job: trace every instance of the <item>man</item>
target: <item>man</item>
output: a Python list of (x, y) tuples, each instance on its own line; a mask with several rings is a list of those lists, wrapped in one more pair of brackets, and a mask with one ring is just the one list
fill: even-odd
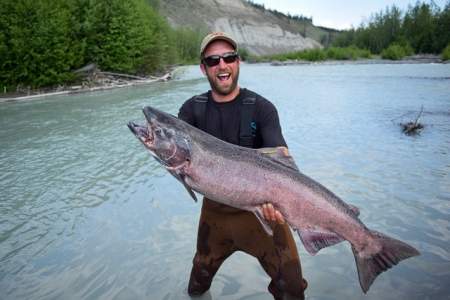
[[(272, 223), (273, 236), (268, 235), (253, 213), (241, 210), (204, 198), (199, 224), (197, 242), (197, 251), (194, 258), (188, 289), (190, 296), (201, 295), (209, 289), (213, 278), (223, 261), (235, 251), (243, 251), (257, 258), (260, 263), (271, 279), (268, 289), (275, 299), (282, 299), (286, 296), (304, 299), (304, 290), (308, 284), (302, 277), (301, 267), (296, 246), (289, 228), (281, 214), (269, 202), (261, 207), (265, 218)], [(237, 43), (229, 36), (224, 33), (217, 32), (207, 35), (202, 41), (200, 54), (201, 60), (200, 69), (210, 82), (211, 90), (201, 95), (195, 96), (184, 103), (179, 112), (179, 118), (227, 142), (251, 148), (276, 147), (287, 147), (282, 134), (277, 112), (273, 104), (254, 92), (239, 87), (238, 83), (240, 59), (237, 53)]]

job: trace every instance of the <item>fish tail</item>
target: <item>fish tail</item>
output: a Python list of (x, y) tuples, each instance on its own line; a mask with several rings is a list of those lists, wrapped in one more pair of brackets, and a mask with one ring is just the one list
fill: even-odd
[(366, 293), (377, 276), (381, 273), (387, 270), (397, 264), (401, 261), (410, 257), (420, 255), (419, 251), (408, 244), (375, 231), (371, 231), (371, 233), (374, 237), (377, 243), (381, 246), (379, 251), (378, 251), (372, 255), (363, 255), (352, 246), (353, 253), (355, 258), (359, 279), (360, 285), (364, 293)]

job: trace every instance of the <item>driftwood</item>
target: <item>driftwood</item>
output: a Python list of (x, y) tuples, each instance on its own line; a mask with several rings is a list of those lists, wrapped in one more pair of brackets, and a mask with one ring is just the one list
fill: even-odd
[(147, 78), (143, 77), (141, 77), (133, 75), (125, 74), (110, 72), (98, 72), (99, 75), (104, 75), (108, 76), (121, 77), (133, 79), (138, 80), (147, 80)]
[(79, 80), (78, 84), (69, 86), (60, 86), (52, 88), (37, 90), (33, 90), (29, 87), (26, 89), (19, 85), (15, 96), (0, 97), (0, 102), (39, 98), (44, 96), (61, 95), (104, 90), (150, 84), (156, 82), (164, 82), (169, 80), (173, 77), (170, 72), (158, 77), (151, 76), (147, 77), (141, 77), (133, 75), (110, 72), (103, 72), (94, 64), (89, 64), (73, 72), (79, 76)]
[(415, 120), (416, 121), (412, 121), (405, 123), (400, 123), (400, 125), (402, 128), (403, 133), (407, 134), (408, 135), (413, 135), (418, 134), (420, 130), (424, 128), (424, 125), (419, 122), (419, 120), (423, 112), (423, 107), (422, 105), (421, 110)]

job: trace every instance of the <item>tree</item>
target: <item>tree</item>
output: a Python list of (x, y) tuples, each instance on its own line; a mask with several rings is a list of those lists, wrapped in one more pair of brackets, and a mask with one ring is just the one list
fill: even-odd
[(4, 0), (1, 6), (0, 15), (2, 30), (0, 52), (2, 59), (0, 65), (1, 81), (3, 85), (10, 86), (19, 83), (36, 87), (64, 82), (71, 77), (70, 70), (76, 56), (70, 36), (70, 13), (66, 1), (60, 0), (51, 1), (23, 0), (16, 1), (10, 0)]

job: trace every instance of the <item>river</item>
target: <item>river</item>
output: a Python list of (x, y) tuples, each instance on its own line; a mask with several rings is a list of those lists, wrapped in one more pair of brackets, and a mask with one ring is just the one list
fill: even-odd
[[(151, 105), (175, 115), (184, 100), (209, 88), (198, 67), (188, 67), (171, 82), (68, 96), (59, 96), (0, 104), (0, 299), (189, 299), (186, 290), (195, 244), (200, 205), (193, 202), (182, 186), (157, 164), (125, 126), (129, 120), (143, 120), (141, 107)], [(315, 256), (309, 256), (296, 236), (304, 274), (309, 283), (306, 294), (309, 299), (450, 299), (450, 64), (317, 64), (290, 66), (250, 65), (242, 64), (240, 84), (262, 94), (277, 106), (284, 134), (292, 154), (303, 172), (328, 187), (347, 202), (360, 208), (362, 221), (369, 227), (409, 243), (421, 252), (421, 256), (408, 259), (378, 277), (366, 296), (360, 289), (353, 255), (347, 242), (323, 250)], [(217, 274), (210, 291), (203, 299), (272, 299), (267, 290), (269, 280), (255, 258), (236, 252), (226, 261)], [(423, 104), (424, 112), (419, 120), (426, 126), (419, 136), (405, 136), (397, 123), (415, 119)]]

